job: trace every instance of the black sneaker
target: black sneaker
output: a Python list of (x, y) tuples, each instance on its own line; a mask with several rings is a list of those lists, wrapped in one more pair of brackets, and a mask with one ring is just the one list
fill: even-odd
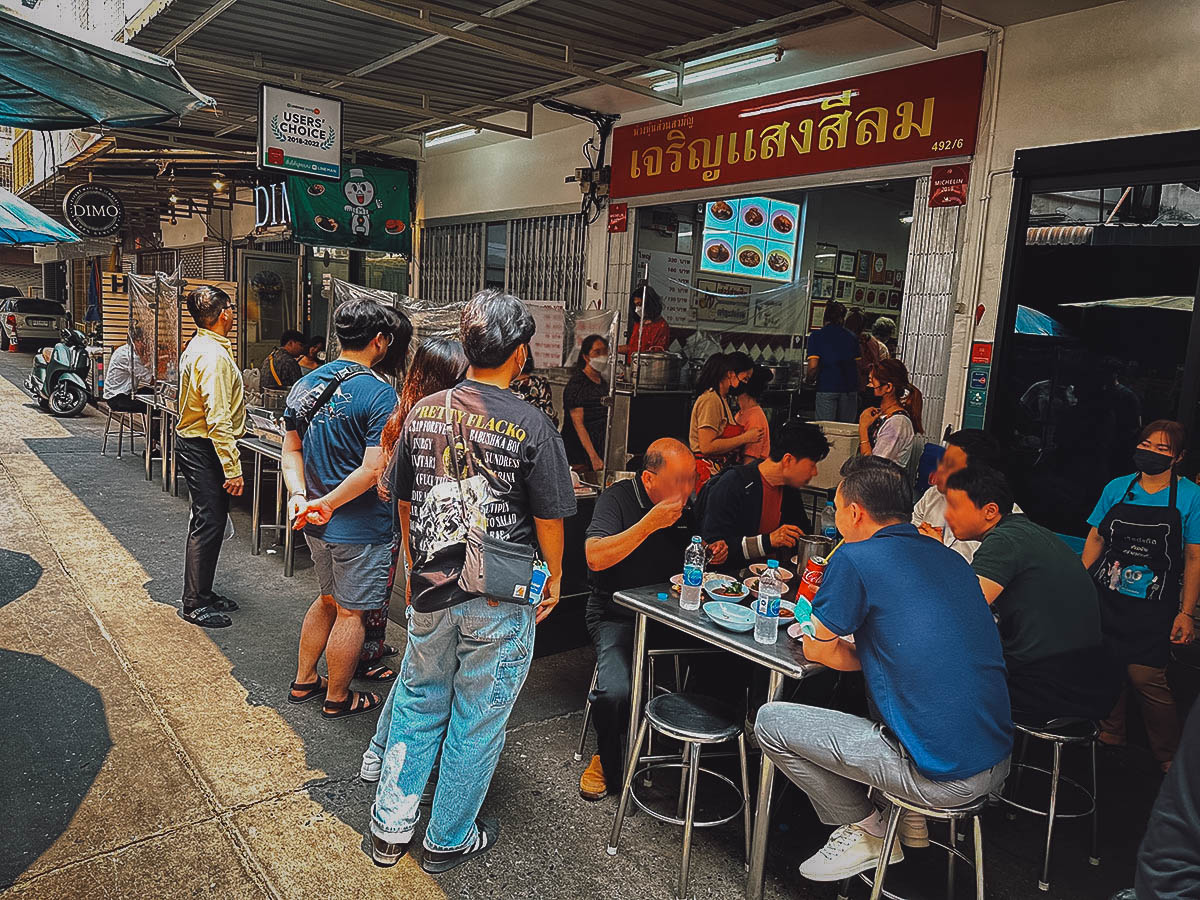
[(459, 850), (447, 851), (424, 849), (420, 865), (425, 872), (431, 874), (441, 874), (451, 870), (473, 858), (481, 855), (492, 849), (498, 838), (501, 824), (496, 820), (479, 818), (476, 823), (478, 835), (473, 843)]
[(372, 833), (370, 837), (371, 843), (371, 857), (376, 866), (383, 867), (390, 867), (396, 865), (401, 858), (406, 854), (410, 845), (410, 841), (392, 843)]

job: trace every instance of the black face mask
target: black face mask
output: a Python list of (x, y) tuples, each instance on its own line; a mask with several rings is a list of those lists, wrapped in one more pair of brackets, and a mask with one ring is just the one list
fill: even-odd
[(1173, 457), (1153, 451), (1139, 448), (1135, 450), (1133, 460), (1136, 468), (1142, 473), (1153, 476), (1161, 474), (1171, 468), (1174, 462)]

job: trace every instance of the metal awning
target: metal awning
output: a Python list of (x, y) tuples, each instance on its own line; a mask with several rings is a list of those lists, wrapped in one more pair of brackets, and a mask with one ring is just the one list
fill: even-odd
[(1068, 225), (1034, 226), (1027, 229), (1026, 246), (1194, 246), (1200, 244), (1200, 222), (1128, 223), (1116, 222), (1088, 225)]
[(405, 0), (156, 0), (125, 31), (132, 44), (155, 53), (172, 54), (190, 81), (217, 98), (220, 109), (190, 119), (186, 129), (159, 130), (195, 147), (245, 149), (254, 146), (260, 81), (344, 99), (344, 145), (351, 150), (385, 151), (389, 144), (449, 126), (464, 125), (525, 137), (532, 136), (533, 103), (600, 84), (679, 103), (672, 92), (654, 92), (645, 76), (659, 69), (681, 77), (685, 61), (862, 14), (919, 42), (936, 44), (936, 15), (929, 34), (886, 13), (899, 0), (796, 0), (788, 5), (769, 0), (702, 0), (684, 5), (670, 0), (519, 0)]
[(0, 6), (0, 124), (39, 130), (58, 130), (97, 125), (112, 127), (141, 127), (155, 125), (214, 103), (212, 99), (193, 90), (175, 69), (174, 62), (113, 41), (101, 41), (48, 28), (9, 8)]

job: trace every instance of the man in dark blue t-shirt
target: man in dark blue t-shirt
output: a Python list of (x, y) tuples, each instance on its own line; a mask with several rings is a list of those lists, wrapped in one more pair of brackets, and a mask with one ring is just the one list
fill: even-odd
[[(360, 667), (368, 616), (383, 611), (378, 627), (386, 628), (386, 612), (396, 557), (391, 512), (375, 491), (382, 463), (381, 432), (398, 399), (393, 385), (372, 370), (390, 357), (403, 359), (413, 330), (409, 321), (399, 313), (372, 300), (350, 300), (337, 309), (335, 324), (342, 351), (340, 358), (300, 378), (288, 395), (284, 416), (286, 431), (281, 466), (289, 492), (289, 521), (304, 529), (321, 590), (304, 619), (300, 640), (296, 681), (292, 684), (289, 700), (296, 703), (323, 696), (325, 718), (339, 718), (379, 708), (379, 695), (348, 689), (354, 675), (378, 682), (394, 680), (395, 674), (383, 665)], [(321, 654), (326, 656), (328, 679), (318, 676), (316, 666)], [(382, 651), (382, 634), (374, 653)]]
[(816, 421), (856, 422), (858, 411), (858, 375), (857, 360), (860, 354), (859, 337), (844, 327), (846, 308), (834, 300), (828, 304), (823, 327), (808, 337), (807, 362), (807, 378), (816, 380)]
[[(858, 457), (847, 462), (836, 496), (837, 526), (846, 541), (832, 555), (812, 607), (815, 637), (804, 639), (805, 657), (840, 671), (862, 670), (879, 722), (836, 711), (788, 703), (769, 703), (759, 711), (755, 731), (763, 751), (808, 795), (823, 823), (838, 826), (825, 846), (799, 867), (803, 877), (818, 881), (837, 881), (874, 868), (882, 847), (886, 824), (867, 793), (873, 786), (916, 802), (945, 807), (961, 806), (1001, 786), (1008, 772), (1012, 741), (1012, 725), (1000, 640), (974, 571), (956, 552), (924, 537), (911, 525), (912, 493), (904, 469), (881, 457)], [(910, 846), (928, 845), (928, 834), (921, 816), (901, 818), (900, 841)], [(898, 843), (889, 860), (893, 863), (904, 859)]]

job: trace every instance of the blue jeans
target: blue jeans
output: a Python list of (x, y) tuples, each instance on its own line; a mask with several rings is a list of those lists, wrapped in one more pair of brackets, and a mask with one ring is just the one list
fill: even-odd
[(858, 421), (858, 394), (854, 392), (819, 392), (815, 396), (815, 421), (854, 422)]
[(430, 850), (455, 850), (470, 845), (476, 838), (476, 818), (483, 803), (505, 741), (505, 726), (532, 663), (535, 608), (504, 603), (491, 607), (485, 598), (476, 598), (449, 609), (427, 614), (409, 608), (408, 640), (397, 681), (381, 717), (391, 717), (372, 817), (371, 832), (390, 842), (408, 841), (419, 818), (419, 802), (440, 748), (442, 752), (441, 768), (424, 843)]

